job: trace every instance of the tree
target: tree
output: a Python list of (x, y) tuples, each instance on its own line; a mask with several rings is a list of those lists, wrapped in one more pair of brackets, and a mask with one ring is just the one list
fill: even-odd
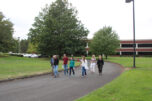
[(21, 40), (20, 43), (20, 47), (21, 53), (26, 53), (28, 48), (28, 40), (24, 39), (26, 40)]
[(12, 22), (10, 22), (8, 18), (7, 20), (1, 11), (0, 14), (0, 52), (7, 52), (12, 50), (14, 40), (13, 39), (13, 31), (14, 31)]
[(34, 45), (30, 42), (29, 41), (28, 46), (27, 53), (38, 53), (37, 50), (37, 45)]
[(12, 43), (12, 47), (11, 51), (15, 53), (18, 53), (19, 51), (19, 40), (18, 39), (14, 39), (14, 37)]
[(87, 37), (88, 33), (88, 31), (78, 19), (76, 16), (77, 16), (77, 12), (73, 7), (72, 9), (72, 5), (67, 2), (67, 0), (57, 0), (54, 2), (49, 6), (45, 5), (47, 6), (40, 12), (38, 17), (35, 17), (35, 21), (32, 28), (31, 27), (30, 32), (28, 35), (29, 38), (33, 44), (37, 44), (38, 46), (38, 51), (42, 54), (48, 55), (59, 54), (60, 56), (65, 53), (68, 54), (84, 53), (85, 51), (85, 47), (86, 43), (85, 41)]
[(112, 27), (103, 27), (103, 28), (96, 32), (94, 36), (92, 41), (91, 42), (90, 48), (93, 54), (94, 53), (98, 55), (103, 54), (106, 56), (106, 60), (107, 58), (107, 56), (111, 54), (113, 54), (117, 51), (116, 50), (119, 46), (119, 40), (118, 36), (116, 32), (112, 30)]

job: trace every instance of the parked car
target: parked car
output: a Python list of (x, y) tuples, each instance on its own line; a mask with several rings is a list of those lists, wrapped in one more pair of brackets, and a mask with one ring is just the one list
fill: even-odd
[(36, 54), (31, 54), (30, 58), (31, 57), (32, 58), (36, 58), (40, 57)]
[(24, 54), (23, 57), (36, 58), (38, 58), (40, 56), (36, 54)]
[(31, 57), (32, 54), (24, 54), (23, 57)]

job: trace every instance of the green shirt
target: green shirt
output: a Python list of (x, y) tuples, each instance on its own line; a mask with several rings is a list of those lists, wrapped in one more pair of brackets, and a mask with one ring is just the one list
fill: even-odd
[(70, 67), (74, 67), (75, 65), (75, 61), (74, 60), (70, 60)]

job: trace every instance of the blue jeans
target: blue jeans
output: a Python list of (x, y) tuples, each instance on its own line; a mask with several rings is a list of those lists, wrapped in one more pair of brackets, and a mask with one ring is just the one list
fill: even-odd
[(68, 65), (66, 64), (64, 64), (64, 75), (68, 74)]
[(54, 69), (53, 67), (54, 72), (54, 76), (57, 76), (58, 74), (58, 65), (54, 65)]
[(85, 67), (82, 67), (82, 76), (87, 75)]

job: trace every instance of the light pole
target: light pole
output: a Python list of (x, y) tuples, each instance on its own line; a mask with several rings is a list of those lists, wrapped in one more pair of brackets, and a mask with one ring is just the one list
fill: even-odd
[(136, 63), (135, 65), (136, 60), (135, 62), (136, 58), (135, 60), (136, 55), (136, 51), (135, 46), (136, 48), (135, 39), (135, 3), (134, 2), (135, 0), (126, 0), (126, 3), (130, 3), (132, 1), (133, 3), (133, 68), (136, 68)]
[(86, 49), (86, 53), (88, 58), (88, 52), (89, 50), (88, 43), (87, 41), (87, 46), (85, 47)]
[(20, 37), (18, 37), (18, 53), (20, 53)]

